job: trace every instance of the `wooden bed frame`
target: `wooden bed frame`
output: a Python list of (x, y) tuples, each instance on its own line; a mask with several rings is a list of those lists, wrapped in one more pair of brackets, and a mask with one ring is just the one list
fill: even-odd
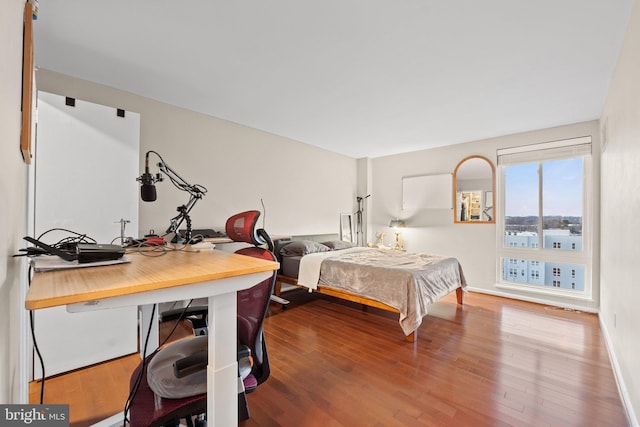
[[(298, 285), (297, 279), (282, 275), (277, 275), (276, 281), (273, 294), (280, 297), (282, 292), (282, 283), (293, 285), (303, 289), (338, 298), (344, 300), (361, 304), (367, 307), (372, 307), (396, 313), (399, 313), (399, 310), (380, 302), (364, 297), (352, 294), (348, 292), (318, 285), (316, 290), (312, 290), (306, 287)], [(456, 289), (457, 304), (463, 305), (463, 291), (461, 287)], [(417, 339), (417, 329), (405, 337), (405, 341), (413, 343)]]

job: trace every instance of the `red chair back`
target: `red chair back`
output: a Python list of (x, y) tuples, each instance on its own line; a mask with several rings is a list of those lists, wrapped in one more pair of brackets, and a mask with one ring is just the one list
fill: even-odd
[[(253, 373), (259, 385), (269, 376), (269, 363), (263, 336), (263, 324), (269, 304), (270, 299), (276, 279), (277, 271), (274, 271), (272, 277), (268, 278), (252, 287), (238, 292), (237, 297), (238, 341), (251, 349), (251, 353), (254, 358), (255, 364)], [(227, 234), (232, 241), (248, 243), (254, 245), (236, 251), (237, 254), (255, 257), (273, 261), (277, 261), (276, 256), (269, 250), (259, 246), (266, 245), (271, 248), (272, 244), (268, 234), (263, 230), (256, 230), (256, 225), (261, 212), (253, 210), (240, 213), (228, 218), (225, 229)]]

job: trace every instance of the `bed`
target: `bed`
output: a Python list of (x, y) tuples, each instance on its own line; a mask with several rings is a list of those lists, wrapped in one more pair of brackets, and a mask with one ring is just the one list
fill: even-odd
[(415, 341), (416, 333), (429, 306), (455, 290), (458, 304), (462, 304), (466, 283), (461, 266), (456, 258), (374, 248), (357, 247), (350, 243), (337, 240), (329, 235), (314, 236), (300, 236), (289, 239), (276, 241), (275, 251), (281, 265), (274, 294), (281, 296), (283, 284), (306, 288), (310, 291), (398, 313), (400, 325), (407, 341)]

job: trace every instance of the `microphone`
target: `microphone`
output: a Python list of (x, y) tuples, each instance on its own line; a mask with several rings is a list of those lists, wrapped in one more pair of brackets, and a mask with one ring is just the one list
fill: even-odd
[(148, 155), (149, 153), (147, 151), (145, 158), (145, 173), (137, 180), (141, 182), (141, 199), (146, 202), (152, 202), (157, 199), (157, 195), (156, 188), (154, 184), (155, 180), (153, 175), (149, 173)]

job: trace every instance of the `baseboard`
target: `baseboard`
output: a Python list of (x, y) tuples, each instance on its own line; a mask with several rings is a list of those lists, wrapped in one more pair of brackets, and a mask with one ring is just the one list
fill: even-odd
[(546, 299), (508, 293), (496, 290), (489, 290), (481, 288), (469, 287), (469, 285), (466, 289), (472, 292), (481, 293), (495, 296), (524, 301), (545, 305), (550, 305), (563, 308), (596, 314), (600, 311), (598, 309), (586, 307), (578, 305), (569, 304), (546, 300)]
[(618, 363), (610, 337), (601, 316), (598, 316), (602, 333), (608, 353), (613, 369), (615, 378), (629, 422), (630, 426), (636, 427), (640, 426), (640, 424), (634, 410)]

